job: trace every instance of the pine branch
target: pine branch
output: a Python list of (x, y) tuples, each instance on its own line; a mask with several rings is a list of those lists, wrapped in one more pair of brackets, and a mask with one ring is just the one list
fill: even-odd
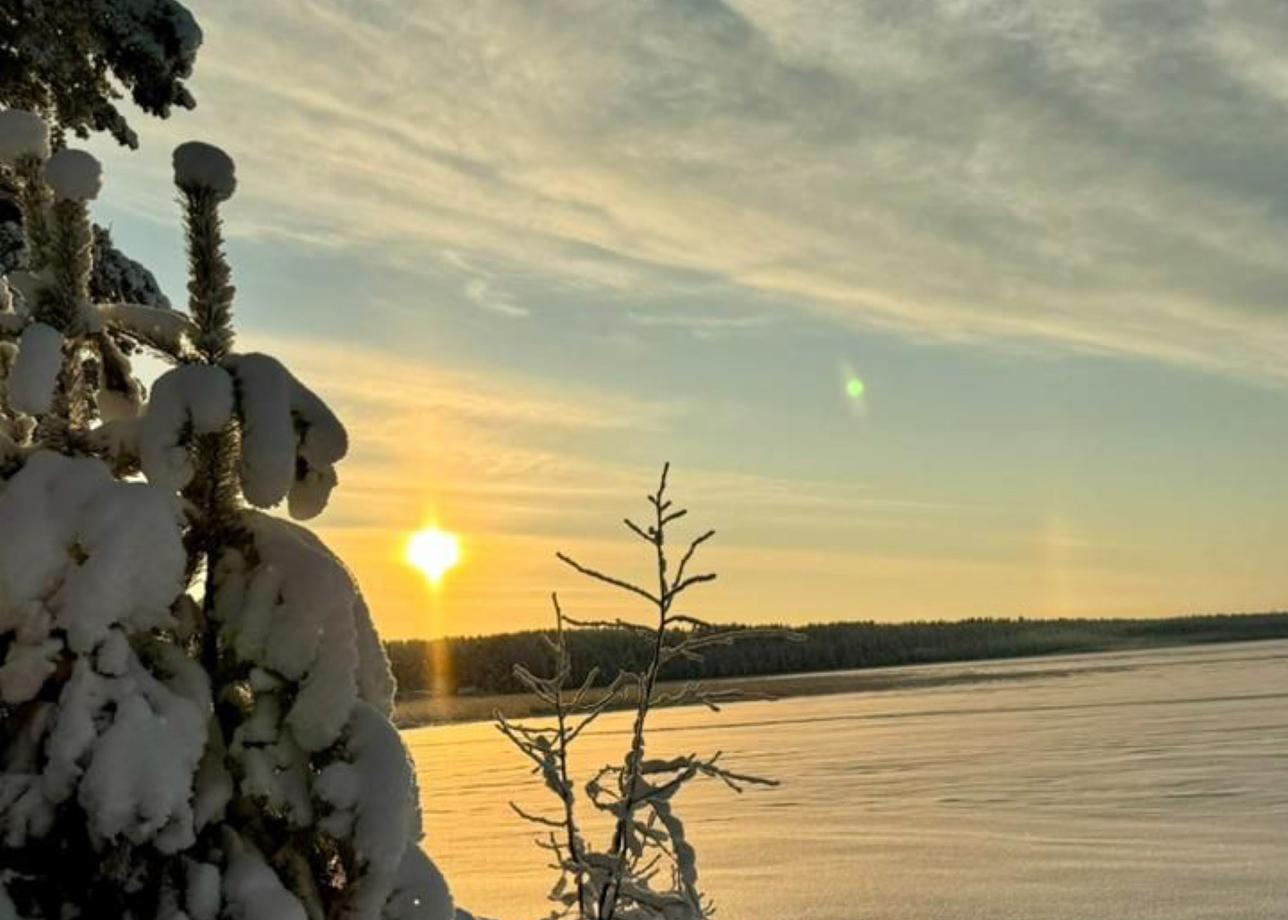
[(189, 186), (181, 189), (181, 200), (184, 210), (184, 222), (188, 240), (189, 282), (189, 312), (198, 330), (194, 343), (195, 348), (205, 363), (218, 364), (231, 353), (235, 335), (231, 323), (234, 289), (230, 283), (231, 272), (224, 255), (222, 223), (218, 213), (219, 194), (213, 189), (200, 186)]

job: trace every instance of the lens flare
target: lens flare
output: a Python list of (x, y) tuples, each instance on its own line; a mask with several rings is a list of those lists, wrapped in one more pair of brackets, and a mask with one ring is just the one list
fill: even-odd
[(845, 413), (856, 419), (866, 418), (868, 412), (869, 390), (868, 384), (854, 364), (846, 360), (840, 360), (837, 365), (837, 381), (839, 388), (839, 401)]

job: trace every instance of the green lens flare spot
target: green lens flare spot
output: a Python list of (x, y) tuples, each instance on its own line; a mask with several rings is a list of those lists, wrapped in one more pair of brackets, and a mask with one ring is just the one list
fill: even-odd
[(863, 381), (856, 377), (850, 377), (846, 383), (846, 391), (849, 397), (853, 399), (859, 399), (864, 395), (866, 387)]

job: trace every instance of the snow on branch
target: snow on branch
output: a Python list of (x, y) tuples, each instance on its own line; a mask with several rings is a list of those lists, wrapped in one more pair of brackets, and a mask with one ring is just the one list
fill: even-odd
[(176, 492), (183, 490), (191, 480), (195, 470), (188, 439), (193, 435), (214, 434), (223, 429), (233, 417), (233, 381), (223, 369), (207, 365), (192, 364), (170, 369), (155, 382), (140, 427), (139, 448), (142, 470), (150, 482)]
[(32, 112), (19, 109), (8, 109), (0, 112), (0, 162), (13, 166), (23, 159), (30, 158), (44, 161), (49, 155), (49, 131), (43, 118)]
[[(657, 490), (647, 497), (654, 519), (644, 526), (626, 517), (627, 531), (651, 546), (657, 588), (647, 588), (581, 564), (560, 552), (556, 558), (585, 577), (648, 602), (652, 621), (574, 619), (564, 613), (556, 595), (552, 595), (556, 627), (550, 646), (553, 659), (552, 675), (543, 678), (522, 666), (515, 666), (516, 679), (555, 713), (555, 725), (528, 726), (496, 715), (496, 727), (530, 762), (561, 805), (555, 814), (540, 814), (511, 802), (517, 815), (542, 830), (538, 845), (552, 854), (556, 878), (548, 897), (555, 906), (551, 916), (593, 920), (700, 920), (711, 916), (715, 907), (699, 890), (696, 854), (673, 802), (686, 783), (704, 777), (719, 780), (738, 793), (750, 786), (775, 786), (774, 780), (728, 770), (720, 764), (721, 753), (706, 757), (693, 754), (664, 759), (646, 757), (648, 717), (657, 706), (699, 704), (718, 711), (724, 703), (772, 697), (731, 688), (710, 689), (695, 681), (670, 689), (658, 684), (669, 661), (701, 658), (701, 649), (734, 642), (750, 631), (716, 626), (689, 614), (674, 613), (671, 606), (682, 593), (716, 579), (713, 573), (687, 574), (688, 567), (715, 532), (709, 530), (690, 540), (672, 576), (667, 529), (688, 514), (667, 499), (669, 465), (664, 466)], [(629, 748), (621, 764), (602, 766), (583, 787), (589, 805), (612, 819), (614, 829), (609, 845), (599, 850), (584, 838), (572, 773), (572, 746), (582, 732), (605, 711), (633, 699), (634, 719)], [(643, 672), (620, 670), (597, 697), (592, 689), (600, 673), (593, 668), (572, 694), (567, 689), (574, 671), (564, 626), (623, 630), (645, 643), (652, 653)], [(783, 638), (800, 638), (786, 631), (778, 631)]]
[[(223, 251), (218, 206), (236, 187), (231, 159), (208, 145), (186, 145), (176, 153), (190, 267), (188, 314), (145, 303), (92, 301), (96, 261), (110, 246), (93, 234), (87, 205), (99, 189), (100, 171), (89, 156), (65, 149), (46, 160), (48, 135), (38, 118), (0, 111), (0, 161), (17, 186), (25, 267), (0, 282), (0, 759), (0, 916), (129, 916), (220, 920), (452, 920), (457, 914), (445, 881), (420, 847), (419, 793), (406, 749), (391, 722), (393, 679), (371, 616), (351, 572), (315, 535), (295, 524), (245, 507), (287, 501), (294, 517), (321, 512), (349, 446), (345, 428), (322, 400), (271, 357), (233, 352), (231, 269)], [(129, 360), (140, 345), (175, 364), (157, 378), (147, 399)], [(150, 294), (149, 276), (121, 261), (106, 286)], [(174, 10), (169, 0), (143, 0), (143, 6)]]
[(246, 500), (257, 507), (272, 507), (290, 495), (292, 516), (305, 519), (320, 512), (336, 482), (334, 466), (347, 452), (347, 435), (341, 423), (317, 396), (290, 374), (278, 360), (262, 354), (233, 355), (225, 363), (237, 382), (238, 414), (242, 421), (242, 453), (238, 471)]
[(98, 315), (106, 326), (116, 332), (155, 350), (172, 359), (180, 359), (188, 354), (190, 344), (195, 338), (196, 328), (191, 319), (185, 315), (174, 310), (144, 304), (126, 303), (110, 303), (97, 306)]

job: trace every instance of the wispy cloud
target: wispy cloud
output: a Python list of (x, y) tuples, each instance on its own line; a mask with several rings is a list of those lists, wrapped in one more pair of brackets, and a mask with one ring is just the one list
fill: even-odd
[[(1041, 343), (1136, 354), (1260, 377), (1288, 376), (1288, 191), (1288, 82), (1280, 51), (1288, 41), (1288, 13), (1274, 0), (1213, 5), (1159, 0), (912, 0), (902, 3), (749, 0), (548, 5), (496, 0), (476, 4), (236, 0), (200, 9), (209, 38), (199, 67), (199, 114), (155, 130), (156, 139), (207, 130), (235, 151), (244, 167), (238, 224), (374, 247), (386, 258), (424, 261), (426, 247), (454, 250), (512, 271), (629, 290), (655, 288), (684, 271), (775, 294), (841, 322), (890, 326), (918, 335)], [(491, 278), (476, 278), (465, 289), (475, 303), (514, 316), (526, 309)]]
[[(360, 446), (359, 461), (377, 464), (416, 457), (438, 476), (466, 472), (471, 481), (489, 475), (526, 475), (541, 465), (567, 462), (572, 453), (561, 446), (580, 433), (659, 430), (686, 411), (682, 405), (646, 401), (621, 394), (553, 387), (540, 381), (443, 367), (356, 346), (298, 339), (282, 340), (261, 337), (248, 340), (245, 346), (268, 351), (285, 359), (296, 374), (333, 404), (359, 436), (352, 439)], [(401, 489), (427, 485), (416, 477), (398, 481)]]
[(646, 328), (668, 328), (685, 330), (698, 339), (711, 340), (734, 334), (748, 334), (772, 326), (781, 318), (768, 314), (731, 315), (700, 313), (689, 311), (675, 311), (667, 313), (627, 312), (627, 319), (631, 324)]
[[(623, 515), (643, 511), (637, 499), (655, 480), (657, 468), (622, 449), (642, 435), (665, 441), (666, 431), (694, 423), (688, 405), (646, 401), (614, 392), (583, 391), (516, 376), (506, 377), (448, 368), (364, 348), (317, 341), (249, 337), (244, 345), (278, 355), (338, 412), (351, 432), (352, 453), (339, 467), (341, 483), (317, 529), (354, 568), (391, 635), (407, 635), (528, 627), (545, 622), (544, 596), (557, 586), (576, 604), (617, 604), (569, 581), (552, 559), (559, 548), (630, 571), (641, 560), (620, 522)], [(987, 519), (997, 512), (989, 508), (876, 494), (862, 483), (822, 481), (686, 465), (675, 474), (674, 496), (685, 504), (695, 498), (695, 527), (718, 521), (722, 535), (712, 560), (747, 582), (715, 607), (727, 616), (742, 618), (795, 608), (767, 604), (758, 587), (766, 577), (789, 580), (803, 567), (810, 572), (821, 565), (830, 573), (823, 584), (835, 589), (845, 578), (835, 545), (837, 533), (852, 540), (856, 527), (933, 527), (940, 513)], [(465, 535), (467, 563), (453, 579), (450, 612), (434, 606), (417, 576), (399, 561), (405, 536), (431, 518)], [(819, 606), (817, 586), (806, 594)]]
[(465, 295), (480, 308), (511, 317), (526, 317), (531, 313), (528, 308), (518, 304), (510, 294), (497, 288), (493, 282), (484, 278), (473, 278), (465, 284)]
[[(1269, 469), (1283, 438), (1274, 393), (1171, 373), (1156, 361), (1279, 384), (1288, 383), (1288, 65), (1288, 8), (1276, 0), (795, 0), (485, 1), (391, 0), (194, 0), (208, 39), (197, 68), (198, 111), (144, 122), (142, 153), (110, 151), (103, 209), (116, 208), (131, 249), (180, 287), (167, 145), (199, 136), (223, 144), (238, 159), (239, 192), (227, 207), (248, 345), (278, 353), (340, 411), (355, 437), (332, 508), (317, 524), (357, 568), (395, 633), (416, 632), (425, 589), (398, 561), (401, 535), (435, 513), (474, 542), (452, 586), (452, 604), (499, 617), (469, 630), (538, 623), (556, 546), (624, 560), (619, 521), (667, 454), (679, 460), (678, 485), (721, 530), (721, 611), (746, 617), (971, 615), (1002, 612), (1161, 612), (1234, 594), (1250, 606), (1284, 592), (1273, 536), (1284, 528)], [(843, 353), (870, 383), (871, 413), (856, 419), (830, 373)], [(1044, 485), (1068, 465), (1071, 500), (1056, 528), (1039, 517)], [(992, 350), (1144, 356), (1139, 362), (993, 360)], [(984, 348), (909, 348), (910, 337)]]
[[(340, 513), (327, 518), (328, 525), (381, 526), (400, 514), (410, 520), (422, 512), (418, 500), (459, 501), (459, 511), (476, 516), (469, 526), (491, 527), (486, 510), (524, 513), (544, 520), (562, 517), (561, 530), (573, 529), (588, 516), (617, 521), (625, 503), (658, 475), (650, 457), (639, 460), (620, 452), (631, 436), (650, 435), (663, 441), (668, 430), (693, 425), (693, 408), (685, 403), (651, 401), (603, 390), (585, 391), (518, 376), (505, 377), (447, 368), (360, 347), (308, 340), (257, 338), (245, 345), (275, 354), (334, 407), (350, 429), (354, 453), (340, 466), (345, 486), (337, 495)], [(681, 487), (727, 517), (814, 523), (844, 521), (860, 509), (868, 517), (920, 517), (946, 512), (989, 515), (988, 506), (876, 493), (866, 484), (697, 467), (680, 470)], [(520, 524), (510, 516), (505, 524), (514, 529)]]

